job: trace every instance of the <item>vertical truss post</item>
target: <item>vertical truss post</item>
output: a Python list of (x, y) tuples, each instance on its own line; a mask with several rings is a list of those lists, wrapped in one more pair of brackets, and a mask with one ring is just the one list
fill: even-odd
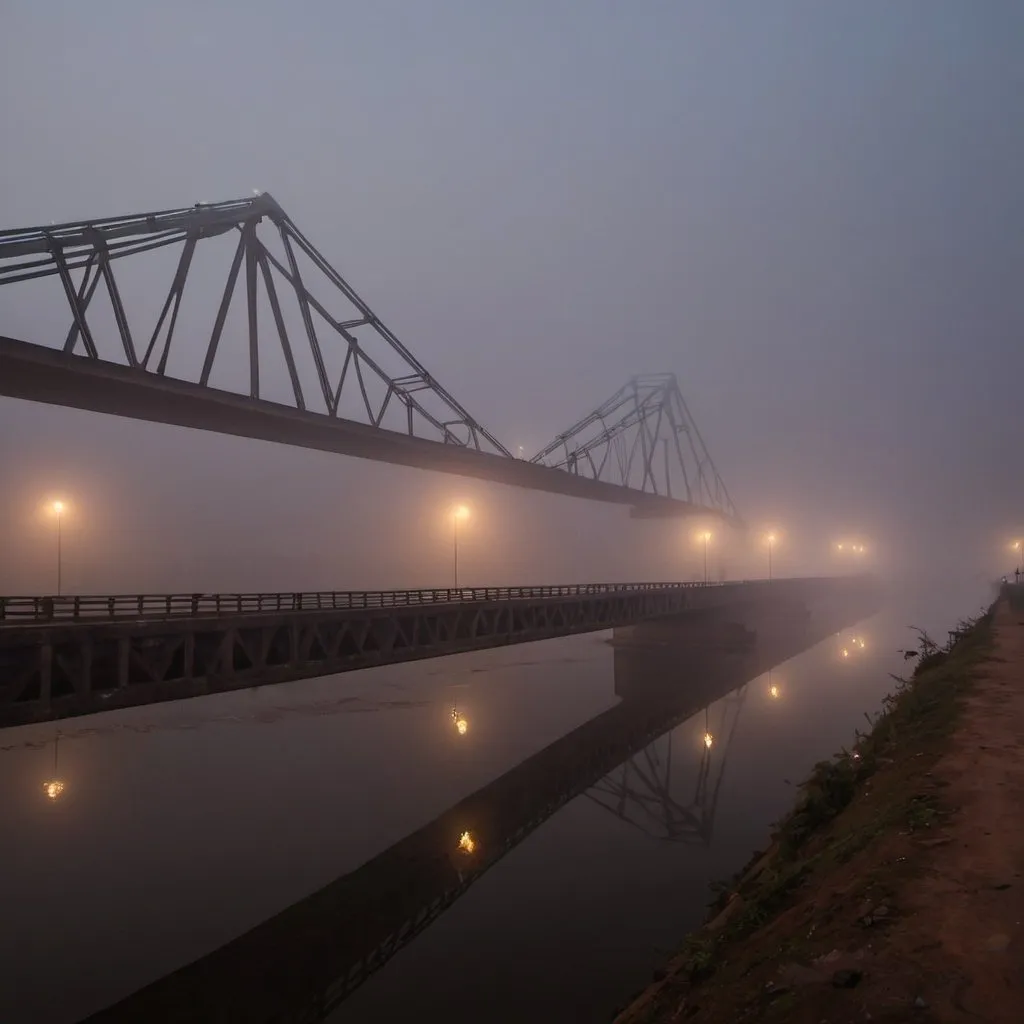
[(260, 398), (258, 329), (257, 260), (257, 249), (254, 234), (255, 222), (249, 221), (243, 229), (243, 240), (245, 247), (249, 348), (250, 376), (250, 397), (256, 399)]

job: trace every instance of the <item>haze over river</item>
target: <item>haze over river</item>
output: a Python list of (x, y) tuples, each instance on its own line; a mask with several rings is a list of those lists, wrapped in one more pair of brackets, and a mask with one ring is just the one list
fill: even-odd
[[(766, 843), (769, 825), (790, 807), (796, 784), (815, 762), (849, 743), (905, 665), (898, 651), (915, 643), (909, 624), (926, 626), (941, 641), (960, 617), (977, 613), (987, 594), (917, 589), (891, 593), (883, 610), (799, 650), (798, 641), (773, 668), (722, 653), (695, 665), (674, 651), (622, 651), (604, 632), (0, 732), (0, 898), (1, 1020), (8, 1024), (69, 1024), (216, 948), (357, 867), (635, 691), (652, 691), (700, 693), (686, 717), (666, 714), (665, 733), (567, 802), (477, 880), (436, 920), (332, 1011), (330, 1022), (403, 1021), (414, 1006), (418, 1017), (450, 1021), (602, 1020), (627, 1001), (705, 914), (710, 882), (730, 874)], [(64, 782), (59, 799), (46, 799), (44, 782)]]

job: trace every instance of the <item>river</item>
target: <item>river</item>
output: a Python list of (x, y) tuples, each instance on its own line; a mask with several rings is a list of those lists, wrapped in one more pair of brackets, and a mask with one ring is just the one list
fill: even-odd
[[(7, 1024), (70, 1024), (218, 947), (364, 864), (430, 821), (453, 841), (441, 868), (466, 880), (446, 910), (365, 980), (329, 1009), (332, 1024), (423, 1019), (501, 1022), (610, 1019), (704, 915), (711, 881), (726, 877), (766, 843), (769, 826), (793, 803), (795, 785), (815, 762), (848, 744), (903, 668), (898, 650), (913, 643), (909, 621), (939, 630), (977, 609), (977, 599), (900, 593), (869, 619), (767, 644), (759, 634), (757, 655), (717, 652), (692, 663), (675, 650), (623, 650), (594, 634), (120, 712), (0, 732), (0, 902), (1, 1020)], [(596, 720), (651, 740), (597, 778), (534, 776), (564, 796), (543, 811), (522, 807), (522, 793), (543, 796), (527, 775), (534, 755), (585, 764), (589, 732), (572, 732)], [(463, 799), (494, 780), (507, 785), (502, 816)], [(659, 729), (621, 709), (658, 707)], [(417, 901), (436, 870), (417, 866)], [(531, 822), (512, 841), (504, 832), (516, 815)], [(323, 951), (286, 948), (279, 949), (316, 964)], [(64, 783), (56, 800), (43, 791), (51, 780)], [(621, 761), (616, 741), (595, 746)], [(481, 850), (458, 849), (464, 831)], [(356, 879), (361, 900), (374, 896)]]

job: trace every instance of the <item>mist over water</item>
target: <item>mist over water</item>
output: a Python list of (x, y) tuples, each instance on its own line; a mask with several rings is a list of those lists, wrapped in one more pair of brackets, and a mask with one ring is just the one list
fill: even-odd
[[(10, 1021), (70, 1022), (215, 948), (356, 867), (477, 789), (618, 703), (624, 685), (684, 687), (701, 683), (683, 659), (652, 653), (634, 680), (602, 633), (137, 709), (5, 731), (0, 746), (0, 813), (19, 839), (0, 852), (5, 921), (2, 951), (18, 984), (3, 987), (0, 1016)], [(897, 650), (912, 642), (907, 620), (938, 630), (954, 623), (949, 603), (902, 595), (862, 623), (853, 623), (763, 674), (735, 676), (711, 701), (632, 758), (641, 770), (664, 778), (671, 799), (704, 817), (708, 836), (675, 843), (664, 838), (656, 802), (631, 801), (626, 821), (595, 803), (596, 788), (578, 796), (491, 869), (447, 912), (344, 1003), (332, 1020), (398, 1019), (411, 1002), (467, 1022), (485, 1012), (500, 1020), (553, 1019), (581, 1005), (599, 1020), (640, 985), (704, 913), (710, 883), (738, 867), (767, 837), (768, 825), (788, 809), (797, 783), (815, 761), (849, 744), (903, 666)], [(59, 774), (68, 788), (57, 805), (41, 799), (39, 787), (53, 767), (54, 738), (59, 731)], [(698, 786), (705, 729), (713, 733), (704, 796)], [(60, 989), (45, 984), (50, 963), (64, 963)], [(59, 923), (37, 911), (40, 891), (59, 912)], [(469, 720), (464, 737), (451, 728), (452, 706)]]
[[(339, 1008), (333, 1021), (405, 1020), (410, 1010), (451, 1020), (600, 1019), (635, 992), (702, 915), (709, 883), (741, 865), (792, 801), (793, 785), (877, 709), (919, 628), (937, 639), (991, 602), (993, 581), (1013, 571), (1024, 529), (1020, 472), (1024, 235), (1023, 5), (1009, 2), (713, 3), (625, 5), (565, 0), (324, 3), (174, 4), (8, 0), (0, 40), (0, 230), (270, 194), (435, 378), (513, 453), (532, 455), (636, 374), (673, 372), (747, 531), (692, 520), (631, 520), (627, 509), (264, 442), (0, 397), (0, 594), (52, 595), (59, 575), (53, 500), (62, 500), (60, 574), (65, 595), (440, 588), (454, 583), (452, 506), (470, 510), (458, 536), (462, 586), (766, 577), (772, 532), (776, 578), (874, 572), (886, 585), (884, 610), (730, 689), (636, 755), (664, 767), (673, 797), (695, 792), (708, 716), (731, 714), (732, 741), (709, 748), (720, 782), (709, 841), (676, 843), (654, 837), (577, 794)], [(597, 633), (0, 732), (0, 1021), (66, 1024), (205, 954), (348, 872), (617, 703), (614, 649)], [(0, 336), (59, 349), (71, 316), (57, 279), (0, 287)], [(175, 266), (168, 254), (116, 261), (125, 305), (145, 345)], [(182, 356), (202, 356), (225, 271), (206, 246), (182, 305)], [(229, 316), (214, 385), (248, 394), (244, 305)], [(111, 313), (97, 309), (101, 353), (118, 356)], [(284, 401), (281, 361), (264, 372), (265, 395)], [(50, 802), (40, 788), (58, 770), (67, 790)], [(451, 729), (455, 705), (470, 722), (464, 737)], [(697, 531), (712, 530), (706, 567)]]

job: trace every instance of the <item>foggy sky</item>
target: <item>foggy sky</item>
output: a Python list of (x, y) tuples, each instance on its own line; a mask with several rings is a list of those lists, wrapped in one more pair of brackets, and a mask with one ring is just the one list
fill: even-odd
[[(1024, 140), (1024, 7), (1014, 2), (716, 2), (549, 0), (487, 5), (468, 0), (271, 3), (5, 0), (0, 15), (0, 227), (16, 227), (217, 201), (267, 190), (437, 378), (506, 445), (534, 451), (638, 372), (674, 372), (742, 516), (781, 531), (780, 572), (825, 571), (828, 541), (854, 532), (868, 539), (884, 567), (977, 576), (1013, 568), (1004, 544), (1024, 527), (1020, 467)], [(629, 522), (625, 511), (270, 445), (0, 399), (0, 590), (52, 590), (52, 525), (39, 519), (39, 501), (60, 492), (76, 506), (67, 551), (69, 589), (280, 589), (447, 584), (450, 557), (443, 511), (454, 498), (475, 504), (465, 542), (466, 583), (693, 576), (698, 558), (683, 525)], [(726, 559), (732, 574), (762, 575), (761, 556), (737, 546)], [(0, 293), (0, 334), (22, 324), (14, 298)]]

